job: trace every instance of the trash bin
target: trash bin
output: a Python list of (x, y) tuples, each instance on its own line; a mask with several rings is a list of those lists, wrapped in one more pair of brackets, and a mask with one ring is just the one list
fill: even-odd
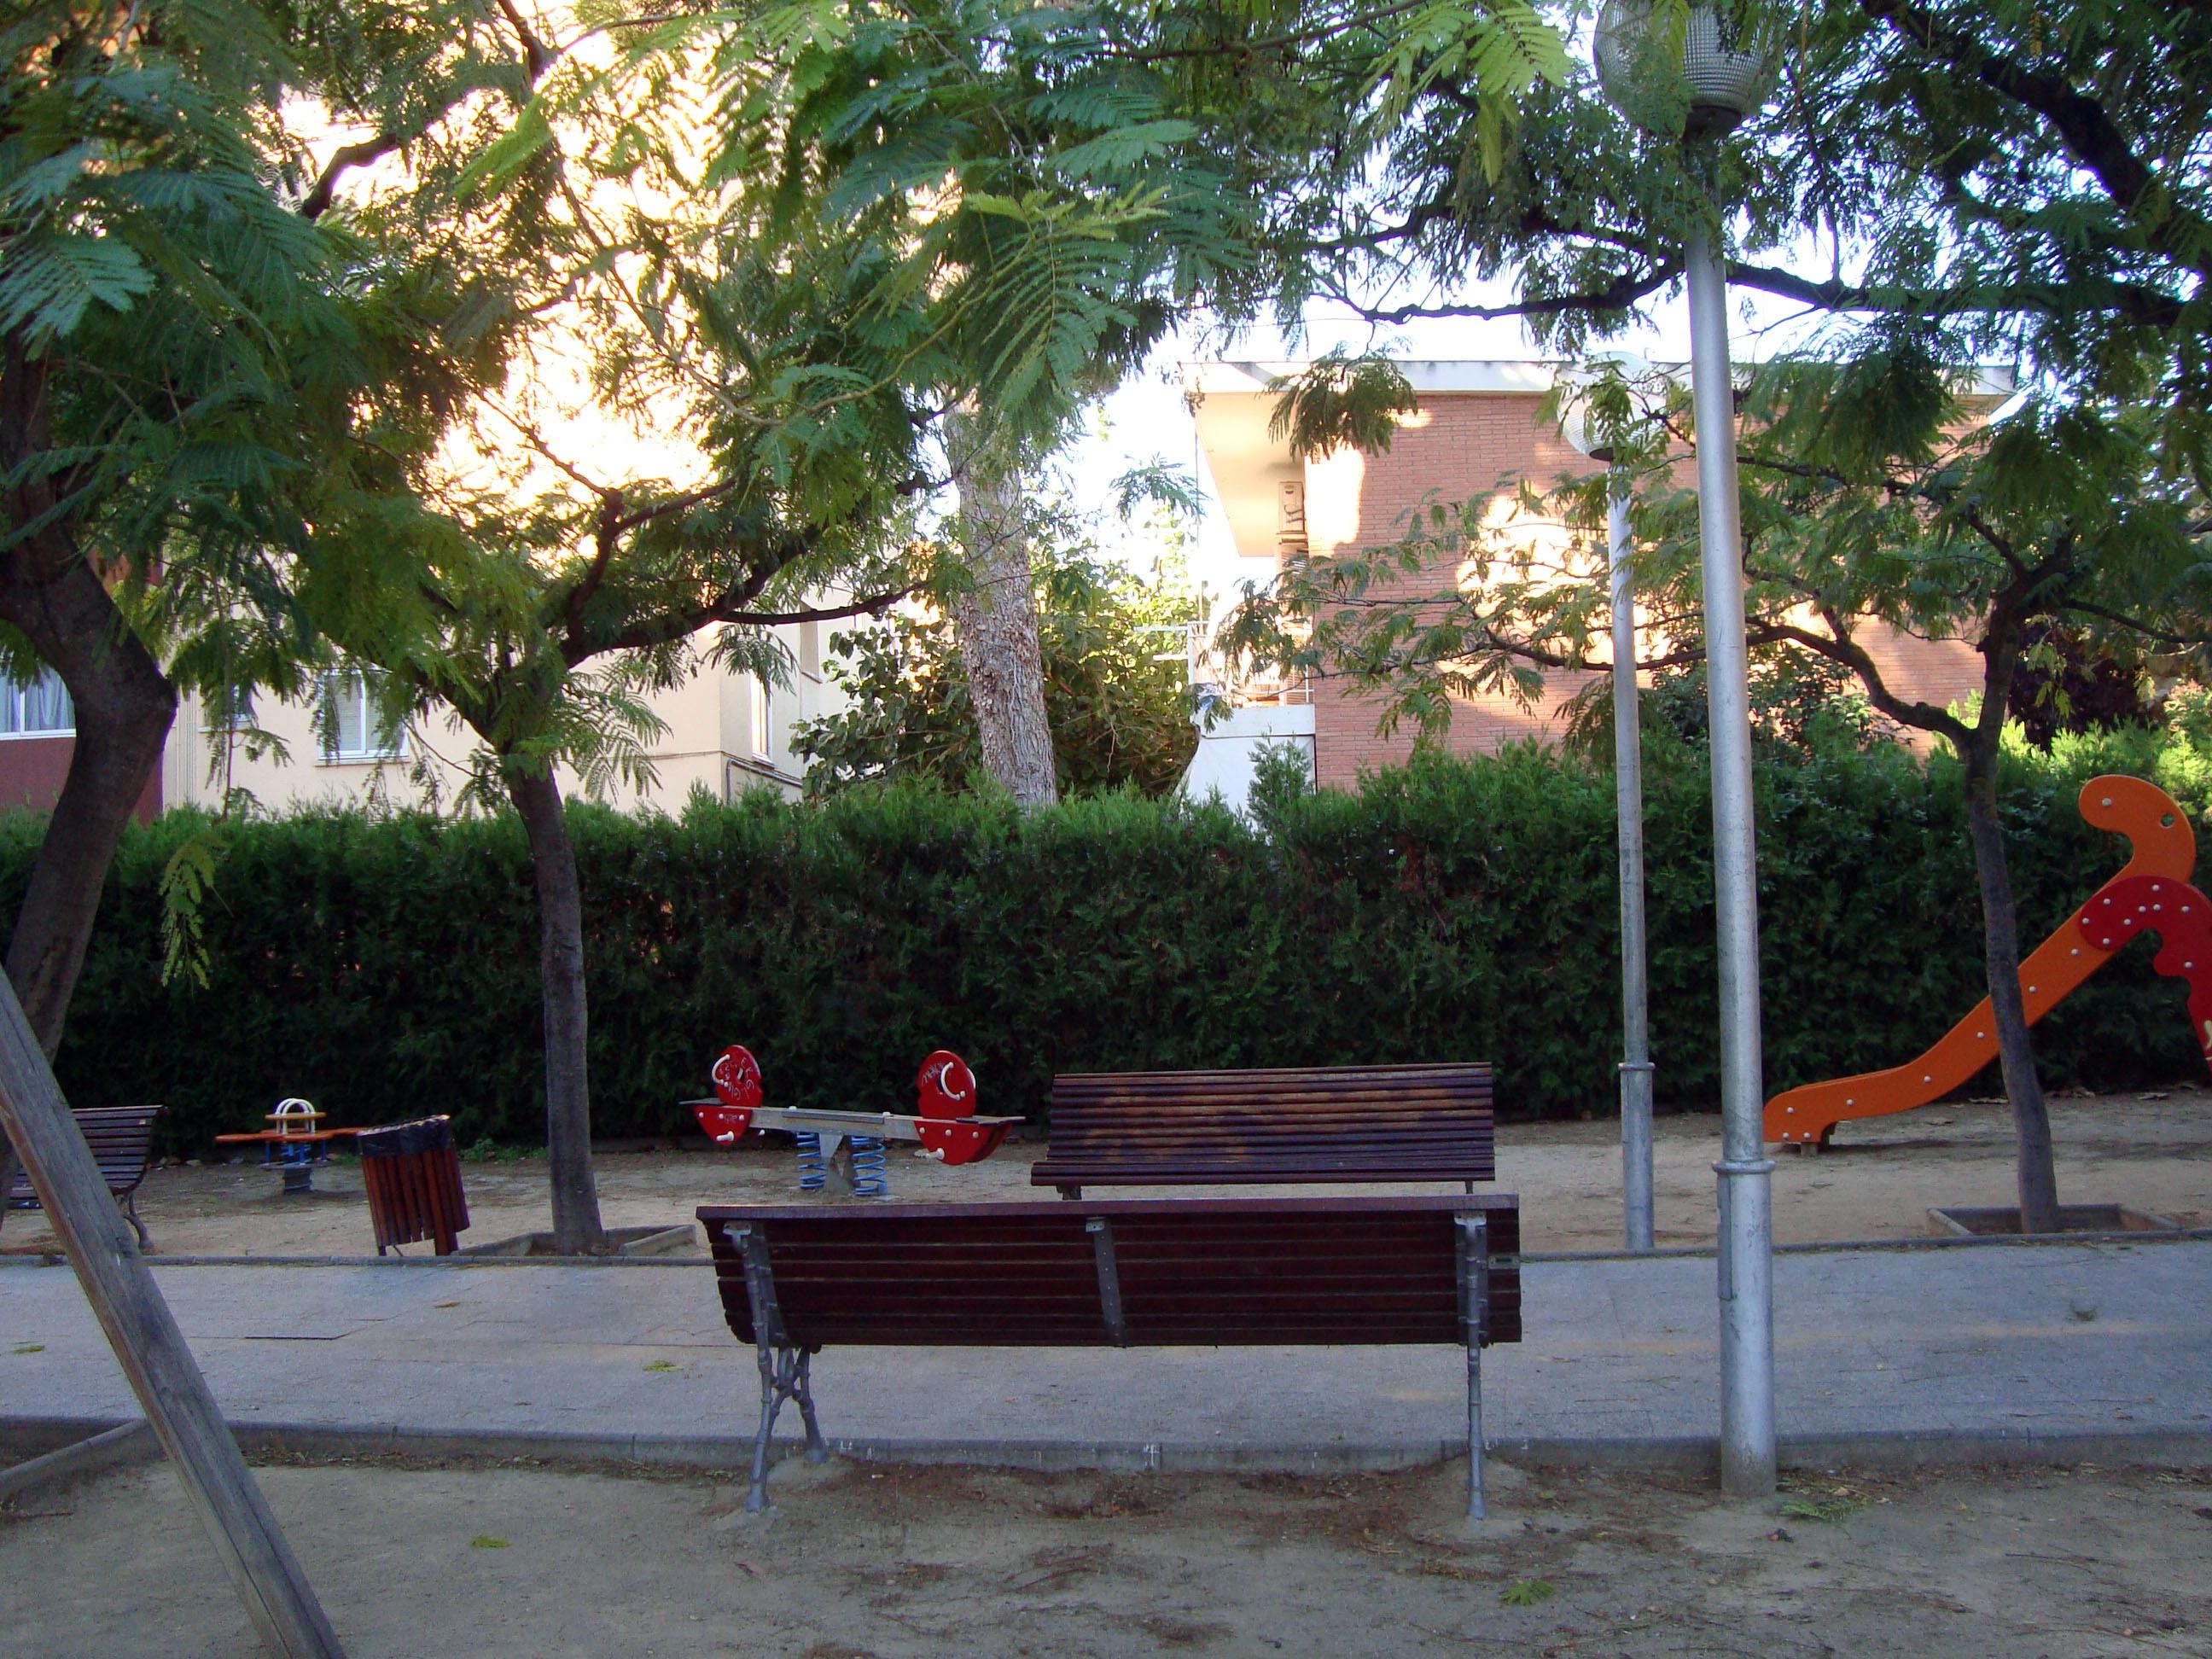
[(360, 1132), (356, 1137), (379, 1255), (398, 1245), (430, 1239), (439, 1256), (454, 1253), (458, 1234), (470, 1226), (457, 1156), (448, 1120), (433, 1117)]

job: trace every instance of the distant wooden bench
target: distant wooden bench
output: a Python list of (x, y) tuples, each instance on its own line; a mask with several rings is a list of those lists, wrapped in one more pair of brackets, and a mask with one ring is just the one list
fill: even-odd
[(708, 1206), (696, 1212), (708, 1233), (727, 1322), (739, 1341), (756, 1346), (763, 1401), (746, 1508), (763, 1508), (771, 1432), (782, 1402), (794, 1400), (804, 1420), (808, 1461), (827, 1457), (810, 1391), (810, 1357), (831, 1344), (939, 1346), (1450, 1344), (1466, 1348), (1470, 1516), (1483, 1513), (1480, 1349), (1521, 1339), (1518, 1199), (1488, 1194), (1296, 1198), (1218, 1198), (838, 1208)]
[(1261, 1184), (1316, 1182), (1455, 1181), (1468, 1183), (1494, 1179), (1493, 1074), (1486, 1063), (1061, 1075), (1052, 1085), (1049, 1146), (1031, 1172), (1032, 1185), (1056, 1187), (1063, 1197), (1079, 1198), (1085, 1186)]
[[(135, 1194), (148, 1171), (154, 1121), (166, 1108), (157, 1104), (76, 1109), (71, 1113), (94, 1155), (106, 1184), (136, 1231), (142, 1251), (150, 1247), (149, 1235), (135, 1208)], [(40, 1209), (40, 1202), (27, 1171), (19, 1166), (6, 1197), (10, 1209)]]

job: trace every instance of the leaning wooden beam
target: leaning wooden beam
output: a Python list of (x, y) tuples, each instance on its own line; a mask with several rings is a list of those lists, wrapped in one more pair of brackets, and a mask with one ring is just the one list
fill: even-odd
[(21, 1159), (88, 1301), (168, 1458), (173, 1463), (264, 1643), (273, 1652), (299, 1657), (343, 1655), (343, 1650), (257, 1485), (143, 1259), (137, 1252), (6, 977), (0, 974), (0, 1123)]

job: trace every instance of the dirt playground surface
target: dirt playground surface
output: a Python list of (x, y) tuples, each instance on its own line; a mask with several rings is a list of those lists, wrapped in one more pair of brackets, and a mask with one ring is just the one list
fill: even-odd
[[(727, 1474), (380, 1461), (263, 1465), (258, 1475), (350, 1654), (371, 1656), (766, 1654), (827, 1659), (946, 1655), (1100, 1655), (1968, 1656), (2055, 1659), (2212, 1652), (2212, 1470), (2045, 1468), (1792, 1474), (1778, 1500), (1723, 1501), (1707, 1480), (1521, 1470), (1492, 1459), (1492, 1519), (1463, 1520), (1464, 1463), (1358, 1476), (1117, 1475), (784, 1462), (764, 1521), (742, 1516), (743, 1485)], [(255, 1651), (245, 1618), (170, 1470), (156, 1463), (33, 1492), (0, 1510), (0, 1652), (45, 1656), (235, 1656)], [(1844, 1127), (1837, 1152), (1779, 1159), (1776, 1231), (1784, 1242), (1919, 1236), (1929, 1204), (2004, 1204), (2012, 1194), (2009, 1120), (2001, 1105), (1977, 1102)], [(2062, 1196), (2161, 1212), (2185, 1225), (2212, 1224), (2212, 1093), (2055, 1099)], [(282, 1197), (276, 1175), (252, 1164), (159, 1170), (143, 1196), (160, 1254), (364, 1254), (370, 1237), (356, 1165), (319, 1170), (313, 1196)], [(1500, 1133), (1499, 1186), (1522, 1194), (1534, 1249), (1617, 1248), (1619, 1149), (1613, 1124), (1509, 1126)], [(788, 1200), (796, 1187), (791, 1151), (756, 1142), (744, 1150), (606, 1153), (598, 1165), (610, 1225), (684, 1219), (700, 1201)], [(1656, 1151), (1661, 1243), (1709, 1242), (1717, 1119), (1663, 1119)], [(543, 1160), (467, 1162), (475, 1242), (546, 1225)], [(893, 1196), (921, 1201), (1027, 1197), (1030, 1146), (960, 1170), (893, 1158)], [(14, 1216), (0, 1242), (13, 1251), (52, 1244), (38, 1217)]]
[[(2009, 1111), (2001, 1102), (1945, 1103), (1841, 1126), (1829, 1152), (1780, 1152), (1774, 1177), (1775, 1237), (1785, 1243), (1925, 1237), (1929, 1207), (2016, 1203)], [(286, 1197), (276, 1173), (253, 1163), (153, 1170), (138, 1196), (157, 1255), (372, 1255), (374, 1243), (357, 1164), (343, 1158), (316, 1170), (312, 1194)], [(2123, 1204), (2194, 1227), (2212, 1225), (2212, 1090), (2179, 1089), (2110, 1096), (2059, 1094), (2051, 1101), (2063, 1202)], [(1619, 1249), (1620, 1159), (1616, 1122), (1507, 1124), (1498, 1130), (1498, 1188), (1522, 1195), (1525, 1248), (1534, 1252)], [(594, 1161), (607, 1225), (689, 1223), (699, 1204), (796, 1201), (795, 1158), (786, 1138), (749, 1136), (742, 1148), (601, 1153)], [(1711, 1243), (1719, 1118), (1700, 1114), (1661, 1117), (1656, 1129), (1656, 1235), (1662, 1246)], [(949, 1170), (891, 1148), (891, 1197), (904, 1202), (1001, 1201), (1052, 1195), (1028, 1183), (1041, 1144), (1016, 1142), (985, 1162)], [(512, 1160), (465, 1160), (464, 1178), (472, 1222), (465, 1247), (550, 1227), (545, 1161), (541, 1156)], [(58, 1246), (40, 1215), (16, 1212), (0, 1229), (0, 1252), (51, 1251)]]
[[(1698, 1481), (1520, 1472), (1494, 1462), (1492, 1519), (1471, 1527), (1460, 1514), (1464, 1465), (1355, 1477), (1042, 1474), (836, 1463), (778, 1472), (779, 1504), (765, 1521), (743, 1516), (741, 1486), (707, 1475), (635, 1478), (531, 1468), (263, 1467), (258, 1478), (352, 1656), (784, 1655), (823, 1659), (949, 1655), (1126, 1655), (1929, 1656), (2054, 1659), (2212, 1653), (2212, 1475), (2156, 1470), (1948, 1471), (1913, 1477), (1793, 1476), (1778, 1502), (1729, 1503)], [(223, 1659), (255, 1651), (245, 1618), (167, 1469), (156, 1464), (31, 1495), (0, 1517), (0, 1624), (9, 1650), (56, 1659), (140, 1655)]]

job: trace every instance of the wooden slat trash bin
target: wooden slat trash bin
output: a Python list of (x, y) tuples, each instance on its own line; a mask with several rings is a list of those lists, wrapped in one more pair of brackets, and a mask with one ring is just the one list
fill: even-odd
[(360, 1132), (356, 1139), (379, 1254), (402, 1244), (432, 1239), (437, 1255), (454, 1254), (458, 1235), (470, 1225), (457, 1155), (447, 1119), (434, 1117)]

